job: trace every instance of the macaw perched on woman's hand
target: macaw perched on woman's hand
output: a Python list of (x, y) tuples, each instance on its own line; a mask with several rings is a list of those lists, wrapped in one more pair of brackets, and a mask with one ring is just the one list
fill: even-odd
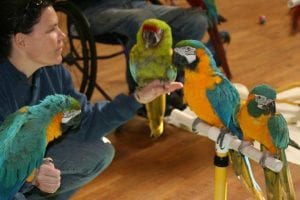
[[(224, 130), (224, 128), (236, 135), (239, 139), (243, 140), (243, 134), (233, 121), (233, 114), (235, 110), (240, 104), (240, 99), (238, 91), (226, 77), (218, 68), (210, 51), (206, 48), (204, 44), (197, 40), (183, 40), (175, 45), (173, 57), (173, 64), (179, 69), (177, 71), (184, 70), (184, 98), (189, 107), (191, 108), (200, 119), (212, 126), (218, 127)], [(233, 164), (236, 175), (242, 176), (250, 190), (256, 195), (257, 199), (264, 199), (261, 191), (253, 176), (251, 167), (248, 158), (237, 152), (233, 151), (229, 151)]]
[[(42, 164), (47, 144), (62, 135), (61, 125), (62, 119), (70, 120), (73, 117), (80, 118), (81, 107), (78, 101), (69, 96), (61, 95), (51, 95), (47, 97), (37, 105), (23, 107), (17, 111), (9, 115), (0, 125), (0, 200), (11, 200), (15, 195), (24, 183), (25, 181), (33, 178), (35, 171)], [(72, 125), (78, 126), (81, 120), (77, 120), (78, 123)]]
[(280, 113), (276, 113), (275, 100), (276, 102), (276, 91), (270, 85), (262, 84), (253, 88), (250, 92), (246, 101), (241, 105), (240, 109), (236, 114), (236, 120), (239, 124), (244, 134), (244, 139), (251, 142), (256, 141), (261, 144), (261, 150), (265, 152), (268, 151), (278, 159), (283, 162), (283, 169), (278, 173), (272, 171), (267, 168), (264, 168), (265, 179), (268, 199), (282, 199), (295, 200), (295, 193), (286, 155), (285, 150), (289, 144), (299, 149), (299, 145), (289, 138), (289, 132), (286, 120), (284, 118)]
[[(137, 34), (137, 43), (133, 47), (130, 53), (130, 71), (134, 80), (137, 82), (138, 87), (142, 87), (155, 80), (159, 80), (163, 82), (175, 81), (177, 74), (176, 68), (172, 66), (172, 36), (171, 29), (168, 24), (163, 21), (156, 19), (148, 19), (144, 21)], [(164, 129), (163, 122), (166, 106), (166, 95), (161, 95), (149, 103), (146, 103), (147, 116), (148, 118), (151, 131), (151, 136), (158, 137), (162, 134)]]

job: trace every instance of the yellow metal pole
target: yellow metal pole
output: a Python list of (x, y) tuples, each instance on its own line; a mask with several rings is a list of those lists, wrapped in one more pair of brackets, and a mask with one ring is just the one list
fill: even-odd
[(214, 160), (215, 169), (214, 186), (214, 200), (227, 200), (227, 180), (226, 182), (227, 174), (227, 168), (229, 164), (228, 150), (227, 148), (224, 152), (224, 149), (220, 150), (217, 143), (217, 147), (216, 154)]

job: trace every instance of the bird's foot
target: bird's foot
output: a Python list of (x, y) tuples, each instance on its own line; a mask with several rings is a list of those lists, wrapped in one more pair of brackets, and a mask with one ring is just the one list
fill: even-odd
[(224, 127), (220, 129), (220, 133), (218, 137), (216, 142), (219, 146), (221, 150), (224, 150), (225, 146), (223, 146), (223, 144), (224, 138), (226, 134), (230, 133), (230, 130), (228, 128), (224, 128)]
[(261, 158), (260, 157), (259, 163), (264, 169), (266, 166), (265, 162), (268, 157), (272, 156), (272, 154), (270, 152), (266, 151), (264, 151)]
[(241, 143), (238, 148), (238, 151), (242, 153), (245, 148), (252, 145), (252, 143), (248, 141), (243, 141), (242, 139)]

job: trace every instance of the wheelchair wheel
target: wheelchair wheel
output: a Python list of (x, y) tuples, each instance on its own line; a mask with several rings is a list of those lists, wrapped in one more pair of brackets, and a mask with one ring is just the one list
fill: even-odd
[(63, 52), (63, 63), (69, 70), (71, 72), (74, 85), (79, 87), (78, 90), (86, 95), (89, 100), (93, 93), (94, 88), (96, 83), (97, 69), (97, 54), (94, 39), (90, 32), (89, 25), (86, 19), (78, 8), (75, 7), (71, 2), (65, 1), (59, 1), (54, 4), (54, 7), (58, 15), (59, 19), (59, 26), (66, 35), (65, 46)]

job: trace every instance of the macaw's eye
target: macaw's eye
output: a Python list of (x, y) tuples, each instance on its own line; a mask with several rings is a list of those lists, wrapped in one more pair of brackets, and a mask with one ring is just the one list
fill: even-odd
[(195, 48), (188, 46), (187, 45), (184, 49), (185, 55), (194, 55), (195, 53)]
[(188, 45), (185, 49), (186, 54), (187, 53), (191, 51), (191, 49)]
[(255, 101), (260, 104), (262, 104), (267, 101), (267, 98), (265, 96), (259, 95), (255, 95)]

